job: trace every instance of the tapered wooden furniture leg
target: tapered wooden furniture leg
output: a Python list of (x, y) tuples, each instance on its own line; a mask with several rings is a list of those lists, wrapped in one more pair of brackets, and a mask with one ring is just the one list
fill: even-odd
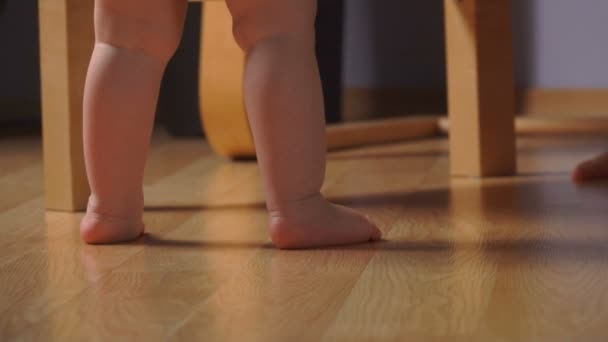
[(514, 89), (511, 10), (511, 0), (445, 0), (446, 39), (447, 45), (448, 86), (450, 130), (451, 174), (459, 176), (494, 176), (511, 175), (516, 172), (514, 121)]
[(43, 124), (44, 173), (45, 184), (46, 208), (56, 210), (75, 211), (85, 209), (89, 192), (84, 163), (82, 136), (82, 102), (85, 77), (94, 42), (93, 11), (94, 0), (39, 0), (41, 81)]
[(254, 144), (245, 108), (244, 98), (243, 79), (245, 64), (245, 58), (244, 54), (235, 41), (232, 33), (232, 20), (225, 1), (208, 1), (203, 3), (203, 14), (201, 40), (200, 87), (201, 119), (203, 123), (208, 141), (215, 151), (221, 155), (230, 157), (251, 156), (255, 154)]

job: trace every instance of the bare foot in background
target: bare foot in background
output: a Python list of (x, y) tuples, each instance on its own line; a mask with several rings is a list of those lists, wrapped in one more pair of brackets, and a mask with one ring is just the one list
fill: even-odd
[(574, 181), (578, 183), (590, 182), (594, 180), (608, 178), (608, 153), (604, 153), (592, 159), (583, 162), (578, 165), (574, 171), (572, 176)]

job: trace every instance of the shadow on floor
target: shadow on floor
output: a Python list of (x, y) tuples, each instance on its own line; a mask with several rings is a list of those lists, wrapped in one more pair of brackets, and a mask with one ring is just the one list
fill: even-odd
[[(322, 250), (370, 250), (413, 253), (450, 253), (455, 250), (480, 251), (484, 253), (513, 253), (527, 256), (548, 255), (555, 257), (604, 259), (608, 262), (608, 218), (608, 181), (578, 187), (566, 177), (549, 177), (505, 178), (483, 180), (469, 179), (452, 181), (448, 188), (431, 189), (400, 193), (388, 193), (332, 199), (337, 202), (360, 208), (383, 219), (385, 233), (397, 225), (402, 229), (409, 231), (408, 224), (428, 224), (429, 236), (426, 241), (398, 238), (388, 241), (344, 247), (326, 248)], [(136, 244), (154, 247), (207, 249), (273, 249), (272, 243), (263, 241), (220, 241), (172, 240), (146, 233)], [(263, 209), (264, 205), (260, 203), (238, 205), (178, 207), (147, 207), (148, 211), (171, 211), (175, 210), (198, 211), (203, 209), (216, 210), (227, 210), (241, 208)], [(467, 232), (459, 233), (462, 226), (473, 226), (474, 239), (466, 241)], [(439, 229), (447, 230), (458, 242), (442, 235), (432, 238), (432, 232)]]

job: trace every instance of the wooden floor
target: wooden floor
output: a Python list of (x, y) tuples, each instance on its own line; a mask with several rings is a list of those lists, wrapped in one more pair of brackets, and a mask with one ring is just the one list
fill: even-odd
[(386, 242), (349, 247), (306, 251), (277, 251), (268, 242), (258, 170), (253, 162), (228, 163), (213, 156), (200, 140), (173, 140), (161, 134), (155, 136), (146, 181), (148, 235), (136, 244), (101, 247), (87, 246), (79, 241), (77, 229), (81, 215), (43, 211), (40, 139), (36, 138), (0, 138), (0, 340), (80, 341), (84, 340), (285, 341), (383, 340), (442, 341), (608, 341), (608, 183), (578, 187), (569, 182), (568, 172), (576, 161), (608, 149), (608, 139), (522, 138), (519, 142), (519, 177), (483, 181), (448, 178), (447, 141), (439, 139), (331, 153), (325, 193), (335, 200), (357, 207), (378, 222), (385, 234)]

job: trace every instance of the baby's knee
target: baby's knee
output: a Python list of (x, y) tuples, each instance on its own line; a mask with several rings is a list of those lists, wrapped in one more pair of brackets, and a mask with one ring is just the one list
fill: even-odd
[(233, 32), (235, 40), (244, 51), (248, 52), (255, 46), (268, 40), (281, 39), (297, 42), (299, 44), (307, 44), (314, 45), (315, 30), (314, 29), (316, 13), (316, 1), (310, 0), (256, 0), (248, 3), (240, 0), (229, 0), (228, 2), (233, 18)]
[(129, 9), (106, 7), (96, 7), (96, 38), (97, 42), (143, 53), (163, 63), (167, 63), (177, 49), (181, 40), (186, 2), (181, 3), (176, 1), (168, 1), (168, 5), (172, 3), (172, 7), (158, 8), (136, 12)]

